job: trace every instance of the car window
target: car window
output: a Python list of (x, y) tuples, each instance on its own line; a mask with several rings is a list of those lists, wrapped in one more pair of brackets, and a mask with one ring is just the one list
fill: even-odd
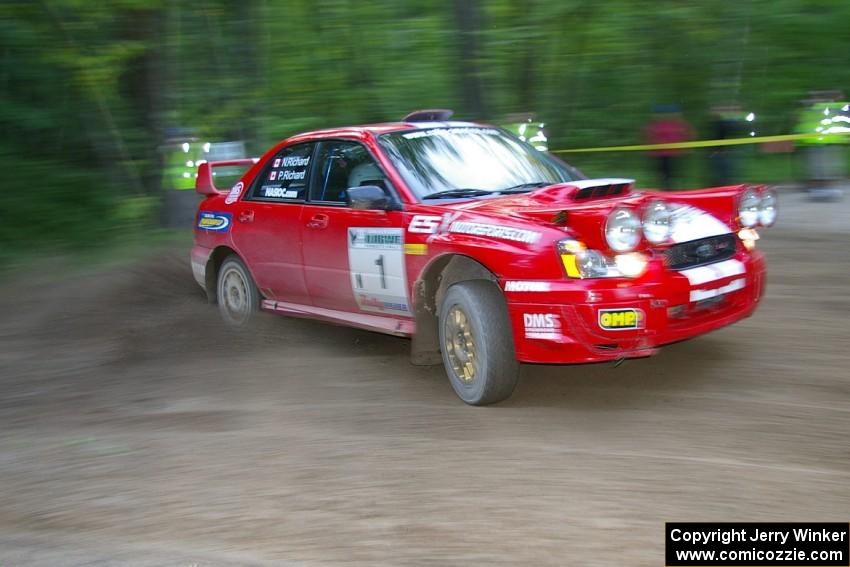
[(248, 199), (252, 200), (273, 201), (297, 201), (305, 199), (314, 144), (308, 143), (287, 147), (274, 156), (258, 178)]
[(334, 203), (346, 203), (347, 193), (347, 188), (368, 185), (378, 185), (387, 191), (388, 187), (384, 174), (367, 149), (360, 143), (348, 141), (328, 141), (321, 144), (317, 158), (317, 171), (314, 182), (311, 188), (310, 201)]

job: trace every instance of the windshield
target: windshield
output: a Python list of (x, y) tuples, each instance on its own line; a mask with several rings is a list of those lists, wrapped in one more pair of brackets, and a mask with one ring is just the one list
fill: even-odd
[(529, 191), (535, 188), (581, 178), (580, 174), (562, 162), (555, 160), (496, 128), (472, 127), (444, 127), (385, 134), (379, 137), (380, 143), (410, 188), (421, 199), (444, 193), (446, 197), (470, 197), (506, 191)]

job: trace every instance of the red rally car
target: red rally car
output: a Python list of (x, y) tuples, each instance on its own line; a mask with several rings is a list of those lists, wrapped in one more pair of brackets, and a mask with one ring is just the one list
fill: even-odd
[[(198, 170), (197, 191), (205, 196), (198, 209), (191, 260), (194, 276), (229, 325), (244, 326), (260, 310), (353, 326), (411, 338), (413, 364), (444, 364), (452, 387), (463, 401), (479, 406), (509, 398), (516, 385), (520, 362), (566, 364), (619, 360), (653, 355), (658, 347), (717, 329), (753, 314), (765, 287), (765, 260), (756, 247), (757, 227), (772, 225), (777, 215), (777, 194), (761, 186), (736, 186), (663, 193), (635, 189), (629, 179), (585, 179), (576, 169), (505, 132), (489, 125), (441, 120), (427, 112), (407, 116), (402, 122), (325, 130), (297, 135), (281, 142), (259, 159), (203, 163)], [(240, 165), (251, 167), (228, 192), (215, 189), (213, 167)]]

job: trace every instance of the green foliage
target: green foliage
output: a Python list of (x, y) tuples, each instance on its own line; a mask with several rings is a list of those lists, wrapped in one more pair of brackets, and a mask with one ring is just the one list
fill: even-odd
[[(548, 124), (553, 148), (639, 143), (653, 103), (677, 103), (702, 139), (710, 137), (709, 108), (717, 104), (736, 103), (757, 113), (759, 135), (792, 131), (798, 102), (811, 90), (848, 89), (850, 76), (844, 29), (850, 16), (850, 3), (830, 0), (757, 0), (704, 2), (681, 0), (587, 2), (583, 0), (391, 0), (299, 0), (276, 2), (211, 0), (196, 4), (143, 0), (46, 0), (39, 2), (8, 0), (0, 5), (0, 123), (3, 135), (0, 163), (8, 178), (3, 192), (0, 237), (5, 248), (101, 242), (154, 221), (160, 190), (161, 146), (168, 128), (190, 128), (209, 140), (245, 140), (253, 155), (292, 133), (320, 127), (397, 119), (414, 108), (455, 107), (459, 116), (499, 122), (507, 113), (534, 112)], [(645, 156), (571, 156), (577, 165), (597, 174), (636, 174), (650, 181)], [(790, 158), (741, 152), (746, 176), (798, 174)], [(695, 186), (707, 179), (704, 154), (690, 154), (687, 183)], [(457, 18), (461, 7), (473, 18)], [(466, 96), (473, 86), (481, 96)]]

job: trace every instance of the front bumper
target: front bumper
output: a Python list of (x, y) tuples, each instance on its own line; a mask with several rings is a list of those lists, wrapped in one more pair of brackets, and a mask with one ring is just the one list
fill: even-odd
[(644, 275), (636, 279), (597, 279), (579, 280), (571, 279), (525, 282), (501, 282), (508, 304), (517, 357), (521, 362), (562, 364), (594, 362), (651, 356), (660, 346), (686, 339), (724, 327), (752, 314), (763, 295), (766, 281), (764, 256), (758, 251), (739, 251), (734, 258), (698, 269), (686, 270), (680, 272), (667, 270), (660, 259), (653, 260)]

